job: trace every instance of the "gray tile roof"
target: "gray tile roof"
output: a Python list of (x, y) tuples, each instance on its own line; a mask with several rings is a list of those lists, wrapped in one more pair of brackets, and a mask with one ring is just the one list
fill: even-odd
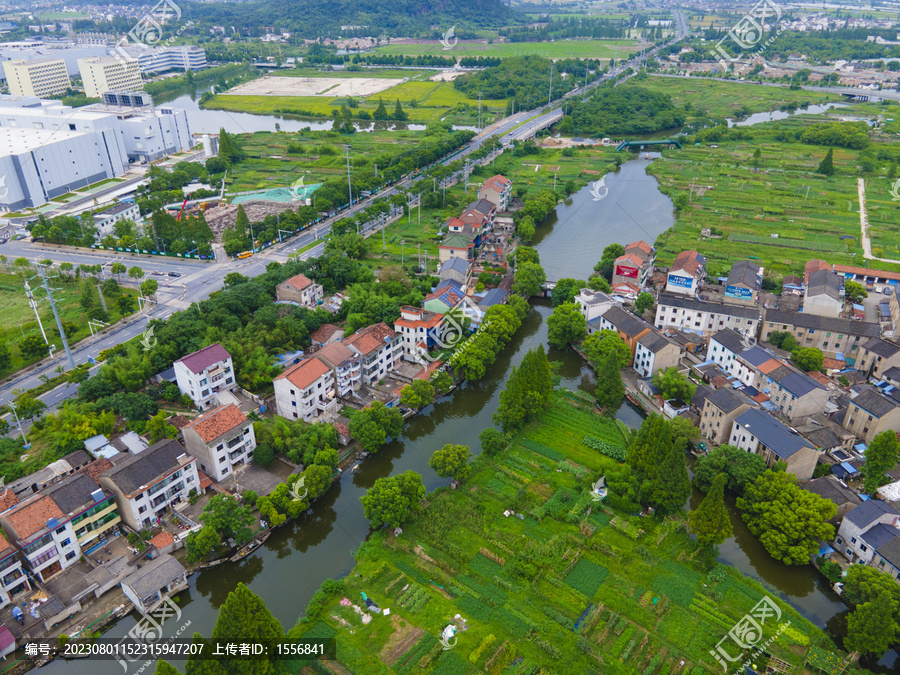
[(741, 260), (732, 265), (727, 281), (727, 285), (734, 285), (741, 284), (747, 286), (752, 289), (759, 289), (760, 285), (759, 276), (759, 266), (749, 260)]
[(754, 367), (757, 367), (766, 362), (775, 358), (773, 353), (757, 345), (739, 354), (741, 359)]
[(695, 407), (699, 410), (703, 408), (706, 400), (714, 391), (707, 385), (700, 384), (697, 387), (694, 397), (692, 398), (691, 405)]
[(787, 366), (780, 366), (768, 374), (767, 377), (778, 383), (783, 388), (798, 397), (801, 397), (815, 390), (826, 390), (824, 386), (811, 377)]
[(900, 538), (895, 537), (878, 548), (876, 552), (879, 555), (896, 568), (900, 570)]
[(469, 204), (465, 210), (475, 210), (485, 215), (486, 215), (496, 208), (493, 203), (485, 199), (480, 199)]
[(878, 324), (839, 318), (828, 317), (792, 311), (773, 309), (766, 309), (765, 319), (774, 329), (781, 325), (792, 326), (815, 330), (822, 330), (844, 334), (874, 337), (880, 336), (881, 330)]
[(894, 527), (880, 523), (871, 527), (861, 534), (861, 538), (872, 547), (876, 549), (882, 546), (899, 535), (900, 535), (900, 530)]
[(755, 307), (750, 307), (721, 303), (707, 302), (686, 297), (662, 293), (659, 297), (658, 305), (695, 311), (710, 312), (735, 317), (754, 320), (760, 320), (760, 311)]
[(772, 416), (757, 409), (749, 409), (736, 418), (735, 423), (746, 429), (764, 445), (782, 459), (786, 459), (805, 447), (812, 447), (808, 441)]
[(84, 510), (92, 506), (96, 503), (91, 495), (101, 488), (86, 474), (76, 474), (66, 478), (59, 483), (48, 488), (44, 491), (57, 505), (64, 514), (71, 514)]
[(895, 382), (900, 382), (900, 367), (893, 366), (887, 370), (883, 373), (883, 378)]
[(485, 309), (497, 304), (501, 304), (506, 301), (508, 295), (507, 291), (499, 288), (489, 289), (479, 303), (478, 302), (480, 308)]
[(707, 397), (707, 401), (718, 409), (727, 414), (734, 411), (742, 405), (747, 405), (754, 406), (754, 402), (746, 396), (728, 387), (722, 387), (711, 394)]
[(840, 290), (843, 284), (841, 278), (831, 270), (818, 270), (810, 274), (807, 286), (806, 295), (809, 297), (813, 296), (826, 295), (834, 299), (840, 299)]
[(186, 570), (175, 558), (167, 554), (162, 554), (131, 574), (123, 580), (122, 584), (130, 587), (138, 598), (144, 598), (161, 589), (175, 581), (184, 577)]
[(863, 346), (866, 350), (884, 358), (889, 358), (900, 352), (900, 345), (878, 338), (872, 338), (864, 343)]
[(732, 352), (736, 354), (743, 352), (746, 348), (743, 337), (735, 331), (731, 329), (724, 329), (711, 336), (711, 340), (714, 340)]
[(851, 403), (856, 405), (867, 412), (877, 417), (881, 417), (898, 406), (895, 402), (878, 393), (873, 389), (867, 389), (851, 400)]
[(137, 492), (144, 486), (150, 485), (163, 475), (176, 469), (179, 464), (177, 457), (186, 453), (184, 447), (175, 440), (170, 439), (161, 441), (149, 447), (137, 455), (133, 455), (102, 474), (102, 476), (109, 477), (122, 492), (129, 495)]
[(841, 439), (829, 428), (826, 427), (807, 432), (801, 432), (804, 437), (817, 448), (824, 449), (829, 449), (836, 448), (842, 445)]
[(897, 510), (885, 502), (874, 500), (869, 500), (863, 502), (848, 512), (845, 516), (845, 520), (847, 520), (861, 529), (866, 528), (885, 515), (900, 515)]
[(469, 270), (470, 262), (459, 257), (453, 256), (441, 265), (441, 271), (442, 273), (449, 270), (454, 270), (464, 274)]
[(621, 332), (631, 337), (634, 337), (646, 329), (653, 328), (650, 324), (630, 312), (628, 312), (619, 307), (611, 307), (601, 317), (610, 323), (614, 326)]
[(638, 343), (640, 344), (653, 353), (657, 353), (667, 346), (667, 345), (674, 344), (662, 334), (654, 330), (647, 333), (638, 339)]
[(849, 489), (842, 486), (834, 476), (825, 476), (810, 481), (802, 488), (831, 501), (839, 507), (845, 504), (849, 503), (857, 505), (862, 501), (856, 493)]

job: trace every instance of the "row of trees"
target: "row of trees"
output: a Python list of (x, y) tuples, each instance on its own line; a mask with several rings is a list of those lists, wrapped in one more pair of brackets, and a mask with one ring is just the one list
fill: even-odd
[(519, 296), (511, 296), (508, 305), (495, 305), (489, 308), (478, 331), (458, 347), (448, 363), (457, 375), (469, 380), (478, 380), (485, 376), (488, 367), (494, 363), (498, 355), (507, 345), (521, 325), (529, 310), (528, 302)]

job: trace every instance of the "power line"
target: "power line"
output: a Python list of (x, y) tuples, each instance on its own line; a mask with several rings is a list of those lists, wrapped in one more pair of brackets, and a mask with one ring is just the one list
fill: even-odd
[(68, 360), (71, 369), (75, 369), (75, 364), (62, 323), (60, 319), (56, 304), (54, 300), (47, 276), (43, 265), (38, 264), (37, 266), (42, 278), (45, 290), (47, 294), (47, 298), (50, 302), (51, 306)]

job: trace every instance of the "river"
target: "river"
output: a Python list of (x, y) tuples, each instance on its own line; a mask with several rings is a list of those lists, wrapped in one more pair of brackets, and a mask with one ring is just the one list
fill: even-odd
[[(183, 616), (166, 624), (164, 634), (171, 635), (188, 620), (187, 635), (195, 631), (208, 636), (215, 622), (217, 610), (238, 582), (243, 582), (262, 598), (286, 629), (298, 620), (311, 596), (324, 580), (347, 574), (354, 564), (353, 553), (370, 531), (359, 499), (377, 478), (409, 470), (419, 472), (429, 490), (446, 483), (427, 466), (432, 452), (446, 443), (464, 444), (479, 452), (478, 433), (489, 424), (510, 369), (519, 363), (527, 351), (547, 341), (546, 319), (552, 311), (546, 299), (536, 302), (516, 336), (482, 381), (466, 384), (408, 421), (401, 436), (384, 447), (352, 474), (346, 474), (314, 507), (311, 513), (275, 531), (261, 548), (239, 563), (229, 563), (192, 575), (189, 590), (180, 594)], [(627, 161), (617, 173), (606, 175), (607, 196), (595, 202), (589, 185), (557, 208), (556, 214), (538, 227), (534, 243), (550, 278), (568, 277), (587, 278), (608, 242), (626, 243), (641, 238), (651, 242), (675, 222), (671, 202), (658, 191), (657, 179), (646, 175), (647, 160)], [(846, 608), (822, 581), (811, 566), (788, 568), (768, 556), (737, 515), (731, 501), (730, 505), (735, 535), (721, 547), (721, 560), (764, 583), (822, 628)], [(573, 351), (549, 350), (549, 359), (558, 362), (562, 386), (593, 391), (594, 373)], [(123, 672), (117, 662), (97, 661), (91, 663), (92, 675), (110, 675)], [(135, 625), (136, 613), (112, 626), (105, 636), (119, 638)], [(44, 668), (51, 673), (84, 672), (78, 664), (57, 661)], [(618, 413), (619, 418), (636, 428), (642, 415), (626, 404)]]

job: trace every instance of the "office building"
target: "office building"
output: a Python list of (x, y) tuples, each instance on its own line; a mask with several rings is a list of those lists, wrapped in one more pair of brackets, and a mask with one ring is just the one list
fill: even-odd
[(3, 68), (11, 95), (16, 96), (30, 96), (47, 97), (62, 94), (70, 87), (70, 80), (63, 60), (50, 57), (28, 60), (12, 60), (3, 62)]
[(132, 61), (110, 56), (106, 57), (97, 57), (78, 60), (79, 68), (86, 95), (91, 98), (101, 98), (106, 91), (129, 91), (140, 90), (143, 86), (138, 60)]

